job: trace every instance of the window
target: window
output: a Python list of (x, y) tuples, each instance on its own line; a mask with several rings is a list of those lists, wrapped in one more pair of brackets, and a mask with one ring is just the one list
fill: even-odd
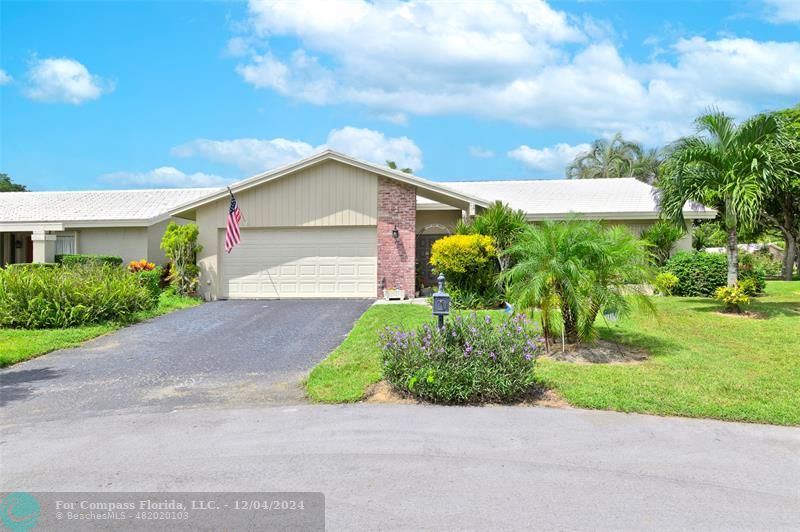
[(67, 235), (56, 235), (55, 255), (73, 254), (76, 252), (75, 245), (75, 234), (69, 234)]

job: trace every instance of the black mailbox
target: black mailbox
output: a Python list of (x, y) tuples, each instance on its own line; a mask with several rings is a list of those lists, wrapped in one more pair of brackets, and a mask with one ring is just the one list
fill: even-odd
[(444, 285), (445, 279), (444, 274), (440, 273), (438, 279), (439, 288), (437, 292), (433, 294), (433, 315), (438, 316), (439, 328), (443, 327), (444, 323), (444, 316), (448, 315), (450, 311), (450, 297), (444, 290)]

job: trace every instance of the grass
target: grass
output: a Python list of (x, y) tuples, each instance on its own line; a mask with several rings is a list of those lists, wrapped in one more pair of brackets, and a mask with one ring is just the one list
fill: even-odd
[[(572, 364), (543, 358), (537, 366), (538, 379), (545, 386), (555, 390), (572, 405), (589, 408), (800, 426), (800, 282), (770, 281), (767, 285), (767, 294), (754, 300), (748, 310), (762, 315), (761, 320), (719, 314), (720, 305), (708, 298), (654, 298), (657, 316), (638, 315), (598, 327), (603, 339), (644, 347), (651, 357), (642, 364), (614, 365)], [(368, 386), (381, 378), (381, 363), (377, 343), (377, 333), (385, 325), (415, 326), (430, 318), (430, 309), (412, 305), (383, 305), (370, 308), (357, 323), (343, 344), (311, 372), (307, 382), (308, 396), (321, 402), (345, 402), (361, 400)]]
[(45, 354), (54, 350), (76, 346), (85, 341), (116, 330), (127, 325), (171, 312), (180, 309), (200, 305), (199, 299), (180, 296), (172, 292), (163, 292), (160, 297), (158, 306), (152, 310), (137, 312), (132, 320), (125, 322), (111, 322), (60, 329), (37, 329), (33, 330), (0, 328), (0, 367), (6, 366)]

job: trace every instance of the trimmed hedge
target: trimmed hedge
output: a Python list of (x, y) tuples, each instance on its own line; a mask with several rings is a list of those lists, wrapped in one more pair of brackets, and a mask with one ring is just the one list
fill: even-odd
[(82, 254), (65, 254), (55, 256), (56, 263), (62, 264), (66, 266), (70, 266), (80, 264), (88, 264), (95, 265), (108, 264), (114, 266), (122, 266), (122, 258), (117, 256), (94, 255)]
[[(673, 273), (678, 279), (678, 283), (672, 290), (672, 295), (690, 297), (712, 297), (718, 288), (726, 286), (727, 282), (727, 256), (723, 254), (715, 254), (703, 252), (679, 252), (669, 259), (665, 265), (662, 271)], [(765, 278), (763, 270), (744, 259), (739, 266), (739, 280), (752, 279), (758, 293), (763, 293), (765, 286)]]
[(79, 264), (74, 266), (13, 268), (0, 269), (0, 327), (9, 327), (35, 329), (46, 328), (62, 328), (106, 321), (127, 321), (136, 312), (153, 308), (156, 302), (147, 288), (141, 285), (139, 278), (111, 264), (95, 265)]

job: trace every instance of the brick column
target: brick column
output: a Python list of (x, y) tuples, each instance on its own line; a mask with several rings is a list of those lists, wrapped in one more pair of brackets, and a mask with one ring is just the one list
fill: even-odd
[[(382, 288), (399, 288), (405, 290), (407, 297), (414, 297), (415, 281), (415, 242), (416, 220), (416, 192), (414, 188), (383, 177), (379, 177), (378, 192), (377, 251), (377, 296), (382, 297)], [(391, 234), (396, 225), (400, 237), (396, 239)]]

